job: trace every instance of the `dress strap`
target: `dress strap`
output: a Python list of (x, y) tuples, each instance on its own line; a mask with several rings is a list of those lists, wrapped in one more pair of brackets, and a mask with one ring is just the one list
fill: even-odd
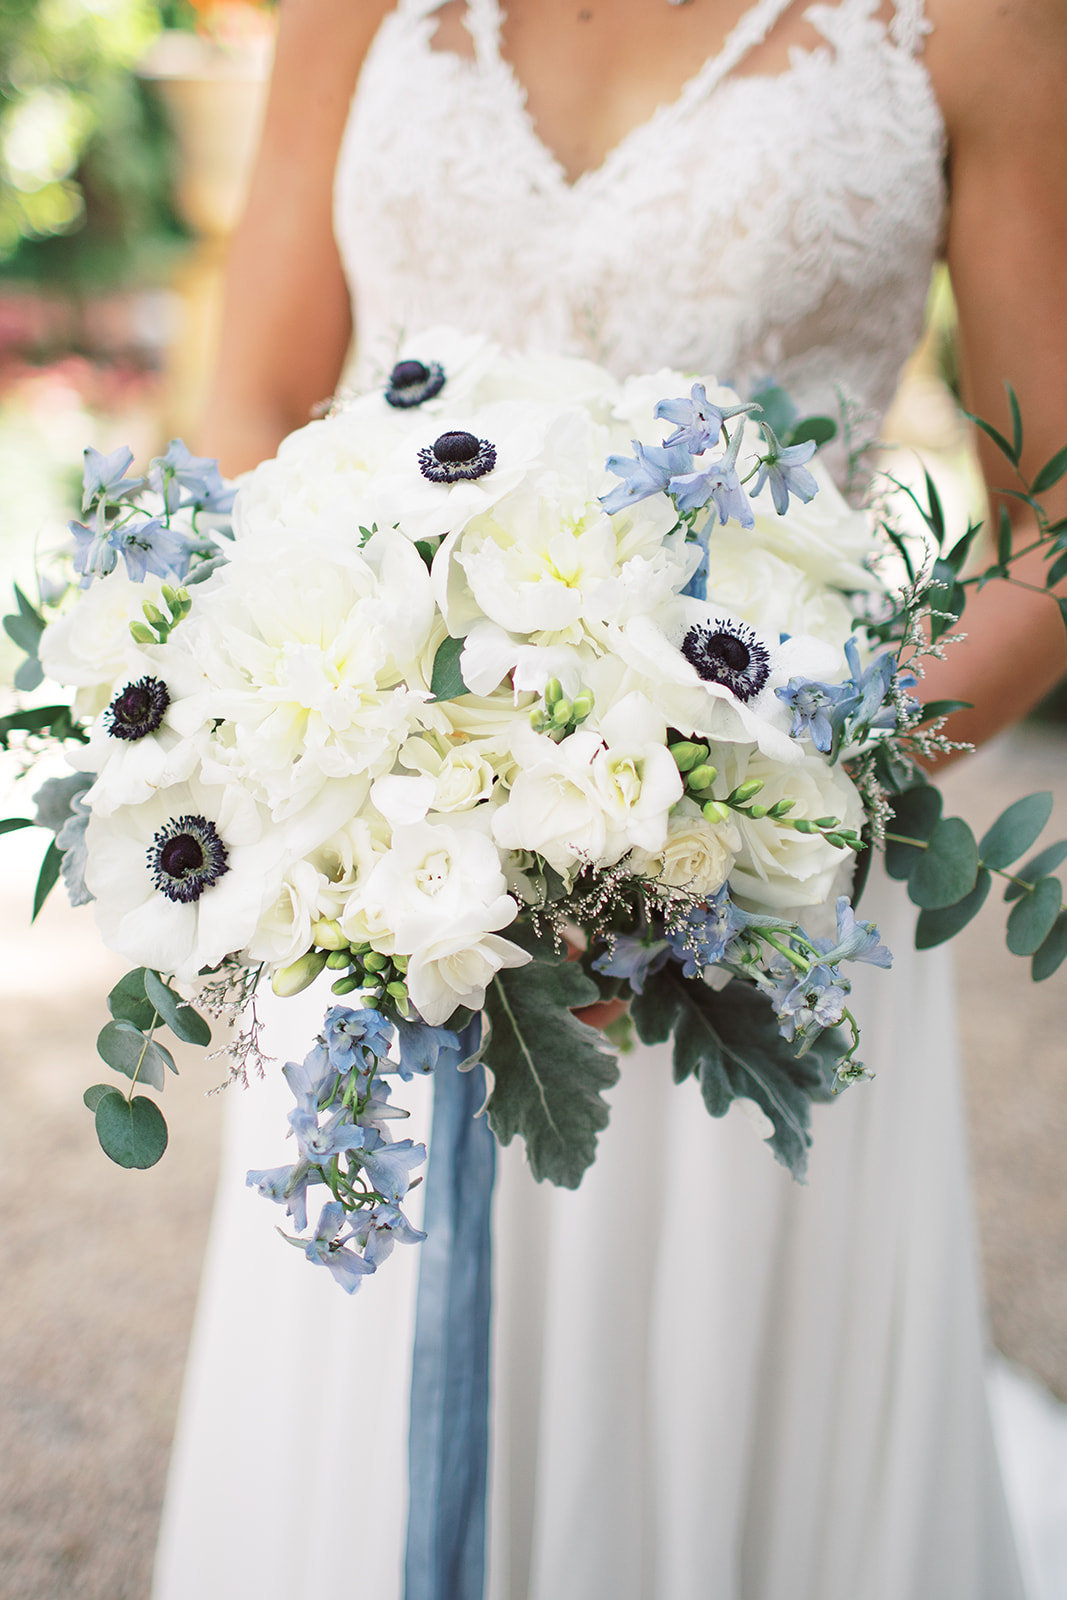
[(888, 29), (894, 42), (909, 55), (919, 55), (925, 36), (932, 31), (933, 25), (925, 15), (925, 0), (895, 0), (894, 15)]

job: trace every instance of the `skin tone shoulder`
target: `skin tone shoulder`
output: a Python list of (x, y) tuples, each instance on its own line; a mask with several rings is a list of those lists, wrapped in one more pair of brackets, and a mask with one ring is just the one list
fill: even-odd
[[(947, 254), (959, 310), (961, 370), (967, 407), (1007, 429), (1006, 379), (1017, 389), (1026, 425), (1023, 467), (1032, 475), (1067, 439), (1067, 307), (1061, 290), (1067, 247), (1067, 109), (1060, 70), (1067, 57), (1067, 9), (1060, 0), (926, 0), (933, 29), (923, 48), (925, 63), (945, 119), (951, 196)], [(259, 158), (246, 212), (232, 249), (218, 371), (199, 443), (233, 473), (275, 452), (275, 448), (335, 388), (352, 332), (348, 293), (331, 233), (332, 179), (338, 148), (362, 61), (393, 0), (282, 0), (277, 60)], [(676, 8), (663, 0), (510, 0), (502, 45), (526, 91), (534, 127), (570, 176), (598, 164), (628, 130), (677, 93), (698, 62), (717, 51), (752, 0), (697, 0)], [(953, 734), (977, 742), (1016, 717), (1057, 681), (1067, 664), (1063, 626), (1047, 597), (996, 583), (967, 605), (968, 641), (931, 669), (923, 691), (930, 697), (976, 700), (982, 713), (960, 715)], [(790, 46), (820, 43), (796, 0), (764, 43), (746, 57), (739, 71), (773, 74), (788, 65)], [(439, 14), (436, 47), (470, 52), (460, 2), (453, 0)], [(1007, 465), (983, 444), (983, 464), (992, 490), (1006, 483)], [(1047, 502), (1054, 516), (1067, 515), (1067, 482)], [(1020, 543), (1029, 543), (1025, 515), (1010, 501)], [(1040, 582), (1040, 562), (1028, 574)]]

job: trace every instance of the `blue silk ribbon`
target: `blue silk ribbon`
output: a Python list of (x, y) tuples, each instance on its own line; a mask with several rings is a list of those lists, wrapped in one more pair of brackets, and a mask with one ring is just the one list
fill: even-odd
[(404, 1600), (484, 1600), (491, 1279), (490, 1213), (495, 1167), (495, 1141), (485, 1117), (476, 1115), (485, 1098), (485, 1073), (480, 1063), (462, 1073), (449, 1063), (437, 1070), (423, 1225), (428, 1236), (421, 1245), (409, 1430), (409, 1497)]

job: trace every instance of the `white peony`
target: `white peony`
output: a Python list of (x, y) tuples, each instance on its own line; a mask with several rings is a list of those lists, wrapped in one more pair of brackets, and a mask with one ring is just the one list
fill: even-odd
[(812, 635), (841, 649), (852, 633), (853, 605), (841, 594), (790, 561), (758, 546), (748, 530), (739, 530), (731, 525), (711, 532), (707, 589), (708, 601), (776, 639), (780, 634)]

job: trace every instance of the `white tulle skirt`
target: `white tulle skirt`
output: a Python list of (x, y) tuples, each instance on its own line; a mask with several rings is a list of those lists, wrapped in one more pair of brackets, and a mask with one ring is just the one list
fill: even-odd
[[(943, 955), (915, 956), (907, 904), (884, 882), (864, 902), (898, 956), (893, 973), (856, 969), (865, 1058), (878, 1076), (817, 1111), (809, 1184), (795, 1185), (739, 1114), (710, 1120), (692, 1082), (674, 1086), (667, 1050), (637, 1048), (625, 1058), (597, 1162), (574, 1194), (533, 1183), (518, 1144), (502, 1153), (494, 1211), (494, 1344), (489, 1600), (1018, 1600), (1021, 1590), (988, 1417), (981, 1314), (947, 967)], [(288, 1091), (276, 1079), (232, 1095), (223, 1170), (167, 1494), (153, 1600), (322, 1600), (401, 1600), (408, 1400), (418, 1249), (401, 1247), (352, 1300), (272, 1231), (283, 1214), (243, 1186), (244, 1169), (283, 1162)], [(271, 1050), (282, 1058), (304, 1055), (330, 997), (324, 987), (273, 1008)], [(406, 1085), (417, 1136), (428, 1132), (430, 1084)]]

